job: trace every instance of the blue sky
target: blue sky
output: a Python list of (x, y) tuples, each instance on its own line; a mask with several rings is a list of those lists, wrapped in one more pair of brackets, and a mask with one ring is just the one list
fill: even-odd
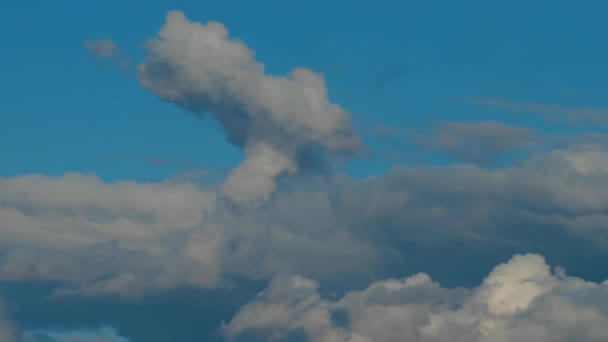
[[(426, 272), (446, 286), (477, 286), (493, 268), (517, 253), (542, 253), (550, 266), (564, 265), (569, 273), (599, 283), (608, 277), (606, 232), (608, 199), (600, 190), (608, 184), (607, 134), (608, 120), (608, 48), (605, 42), (607, 2), (513, 1), (502, 4), (479, 1), (440, 2), (434, 1), (349, 1), (290, 3), (282, 1), (108, 1), (92, 3), (61, 0), (11, 2), (0, 13), (2, 105), (0, 109), (0, 210), (0, 231), (5, 229), (5, 243), (0, 243), (0, 286), (23, 338), (45, 341), (37, 332), (56, 342), (81, 334), (116, 334), (133, 341), (162, 341), (179, 332), (183, 341), (229, 338), (249, 323), (246, 309), (256, 306), (263, 313), (274, 289), (288, 286), (309, 291), (279, 277), (299, 274), (319, 282), (321, 291), (344, 293), (361, 290), (374, 281)], [(323, 173), (282, 149), (280, 136), (291, 128), (261, 98), (247, 103), (261, 85), (232, 94), (198, 112), (191, 106), (215, 89), (188, 87), (187, 76), (206, 62), (213, 70), (215, 62), (202, 58), (192, 65), (178, 50), (188, 51), (187, 38), (157, 49), (145, 45), (164, 26), (168, 11), (181, 10), (188, 20), (176, 21), (175, 32), (198, 32), (189, 23), (221, 22), (229, 32), (226, 45), (238, 38), (265, 67), (262, 75), (251, 73), (262, 84), (281, 78), (298, 87), (289, 72), (299, 66), (324, 75), (328, 101), (349, 113), (355, 135), (362, 137), (363, 145), (352, 155), (332, 145), (337, 135), (309, 138), (299, 130), (293, 134), (294, 149), (304, 149), (330, 166)], [(260, 109), (271, 130), (245, 136), (243, 145), (256, 147), (260, 140), (275, 154), (256, 159), (255, 153), (226, 139), (233, 129), (220, 122), (224, 103)], [(136, 286), (135, 294), (91, 287), (88, 281), (146, 275), (164, 254), (180, 259), (159, 271), (170, 285)], [(250, 199), (258, 184), (267, 190), (259, 207), (240, 209), (219, 203), (232, 195)], [(89, 275), (74, 259), (95, 263), (111, 254), (133, 259), (133, 265), (102, 264), (100, 274)], [(97, 45), (103, 38), (113, 42), (129, 66), (87, 50), (86, 42)], [(179, 79), (143, 73), (136, 65), (156, 66), (165, 64), (188, 69)], [(312, 341), (318, 331), (294, 320), (289, 328), (258, 326), (283, 332), (296, 341), (300, 330)], [(48, 302), (47, 295), (64, 287), (86, 292)], [(297, 94), (284, 92), (285, 108), (296, 108), (293, 120), (299, 124)], [(182, 97), (172, 101), (158, 85), (169, 81)], [(284, 165), (268, 179), (259, 161)], [(206, 272), (201, 282), (188, 258), (195, 258)], [(16, 271), (25, 260), (33, 260), (36, 271)], [(192, 257), (188, 241), (203, 244)], [(266, 299), (251, 299), (268, 285)], [(245, 169), (245, 182), (230, 176)], [(256, 249), (259, 241), (271, 243), (264, 252)], [(321, 262), (325, 256), (335, 261), (335, 269)], [(164, 305), (172, 317), (155, 314)], [(315, 120), (309, 129), (326, 132)], [(224, 335), (217, 329), (222, 321), (228, 324)], [(532, 269), (540, 264), (537, 259), (527, 259)], [(241, 165), (248, 160), (262, 172)], [(256, 339), (247, 331), (240, 340)], [(330, 307), (343, 305), (326, 298)], [(148, 243), (158, 249), (143, 252)], [(161, 230), (180, 226), (179, 232)]]

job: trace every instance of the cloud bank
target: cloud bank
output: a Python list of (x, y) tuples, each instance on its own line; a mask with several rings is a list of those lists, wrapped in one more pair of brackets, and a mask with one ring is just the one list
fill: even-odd
[(561, 267), (552, 272), (541, 256), (532, 254), (514, 256), (509, 262), (498, 265), (475, 289), (445, 289), (426, 274), (421, 273), (402, 279), (392, 279), (373, 283), (365, 290), (348, 292), (341, 299), (329, 299), (321, 296), (318, 282), (300, 276), (278, 277), (252, 302), (244, 306), (223, 329), (230, 340), (244, 340), (248, 337), (256, 336), (267, 341), (289, 340), (295, 336), (311, 342), (433, 341), (493, 342), (522, 341), (605, 341), (608, 336), (608, 281), (595, 283), (567, 276)]
[[(159, 183), (139, 183), (128, 181), (108, 183), (94, 176), (71, 173), (58, 177), (35, 175), (0, 178), (0, 250), (0, 281), (47, 281), (61, 284), (57, 294), (138, 296), (182, 287), (215, 288), (227, 285), (232, 277), (262, 280), (284, 273), (296, 273), (326, 281), (374, 277), (396, 265), (407, 264), (411, 270), (430, 267), (430, 261), (442, 259), (436, 250), (441, 249), (449, 258), (436, 266), (441, 269), (458, 267), (481, 258), (532, 249), (552, 258), (564, 258), (563, 244), (608, 252), (608, 194), (604, 190), (608, 185), (608, 156), (605, 150), (592, 146), (579, 146), (536, 156), (517, 165), (490, 170), (470, 165), (438, 167), (399, 167), (386, 174), (359, 181), (344, 175), (333, 175), (299, 178), (297, 182), (281, 181), (274, 197), (262, 208), (236, 209), (222, 201), (222, 189), (173, 180)], [(469, 255), (460, 259), (451, 255), (463, 247)], [(335, 268), (341, 269), (340, 277), (335, 276)]]
[(158, 33), (158, 37), (149, 41), (146, 46), (149, 55), (136, 69), (141, 85), (162, 99), (185, 109), (200, 117), (211, 115), (219, 122), (229, 142), (244, 149), (246, 159), (230, 175), (223, 187), (224, 196), (238, 204), (256, 204), (266, 201), (276, 188), (276, 178), (283, 174), (295, 174), (299, 171), (298, 155), (313, 152), (325, 156), (329, 154), (350, 154), (361, 148), (361, 141), (353, 130), (349, 113), (339, 106), (330, 102), (327, 97), (327, 88), (322, 75), (305, 68), (295, 68), (288, 76), (273, 76), (265, 73), (264, 65), (255, 60), (254, 53), (243, 42), (229, 37), (227, 29), (219, 22), (209, 22), (204, 25), (188, 20), (181, 11), (172, 11), (167, 14), (166, 23)]

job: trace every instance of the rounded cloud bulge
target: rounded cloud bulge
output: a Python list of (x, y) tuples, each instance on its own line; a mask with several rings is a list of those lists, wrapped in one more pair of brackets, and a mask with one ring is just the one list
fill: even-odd
[(148, 54), (144, 61), (137, 66), (137, 75), (141, 85), (162, 99), (187, 110), (199, 117), (210, 115), (218, 121), (230, 143), (244, 149), (246, 159), (229, 175), (224, 187), (224, 196), (238, 204), (254, 204), (266, 201), (276, 188), (275, 179), (282, 174), (293, 174), (298, 172), (298, 154), (305, 151), (314, 151), (323, 155), (352, 154), (362, 148), (362, 141), (353, 129), (350, 113), (328, 100), (326, 83), (322, 75), (302, 67), (294, 68), (286, 77), (265, 74), (264, 65), (256, 60), (254, 52), (239, 40), (230, 38), (228, 31), (221, 23), (211, 21), (205, 24), (190, 21), (181, 11), (172, 11), (167, 14), (165, 23), (156, 37), (147, 42), (146, 47)]
[(298, 332), (305, 340), (313, 342), (365, 342), (380, 341), (443, 342), (447, 341), (484, 342), (533, 341), (543, 342), (590, 341), (599, 342), (608, 340), (608, 282), (596, 283), (569, 276), (559, 267), (552, 273), (543, 257), (534, 254), (516, 255), (509, 261), (499, 265), (475, 288), (446, 289), (423, 273), (404, 278), (373, 282), (367, 289), (347, 292), (340, 300), (323, 297), (316, 281), (299, 276), (275, 278), (259, 296), (244, 306), (223, 329), (230, 341), (246, 341), (247, 337), (254, 336), (267, 341), (285, 341)]

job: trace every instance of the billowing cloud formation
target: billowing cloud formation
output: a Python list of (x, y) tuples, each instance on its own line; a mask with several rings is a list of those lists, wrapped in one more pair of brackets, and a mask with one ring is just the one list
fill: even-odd
[[(215, 288), (232, 276), (265, 280), (281, 273), (296, 273), (326, 281), (374, 276), (390, 265), (408, 264), (410, 268), (432, 272), (429, 261), (441, 259), (440, 269), (444, 271), (471, 261), (485, 260), (488, 250), (511, 254), (517, 251), (532, 249), (553, 258), (562, 256), (564, 243), (573, 248), (586, 240), (585, 251), (591, 246), (606, 251), (608, 247), (608, 153), (596, 146), (580, 146), (536, 156), (518, 165), (490, 170), (474, 166), (422, 167), (398, 168), (388, 174), (360, 181), (341, 175), (300, 178), (297, 183), (282, 183), (274, 198), (262, 208), (242, 208), (238, 210), (222, 201), (217, 189), (176, 181), (147, 184), (131, 182), (106, 183), (93, 176), (70, 174), (61, 177), (25, 176), (0, 179), (0, 281), (48, 280), (62, 284), (59, 294), (99, 295), (110, 294), (134, 296), (182, 287)], [(466, 244), (470, 259), (441, 258), (436, 249), (445, 249), (446, 256)]]
[(189, 21), (181, 11), (168, 12), (165, 24), (158, 34), (158, 38), (149, 41), (147, 45), (148, 56), (144, 62), (137, 67), (138, 77), (141, 84), (162, 99), (188, 110), (198, 116), (211, 115), (220, 123), (229, 142), (245, 149), (245, 160), (229, 177), (224, 187), (225, 196), (240, 204), (252, 204), (266, 201), (275, 189), (275, 179), (282, 174), (292, 174), (298, 171), (298, 155), (312, 151), (323, 154), (330, 153), (351, 153), (361, 147), (361, 141), (353, 131), (348, 112), (328, 100), (326, 83), (321, 75), (304, 68), (295, 68), (287, 77), (266, 75), (262, 64), (255, 60), (253, 51), (240, 41), (229, 38), (227, 29), (219, 22), (210, 22), (204, 25)]
[(538, 145), (540, 140), (532, 130), (524, 127), (517, 127), (493, 121), (467, 122), (449, 122), (439, 125), (434, 131), (431, 137), (418, 136), (416, 139), (422, 147), (441, 152), (453, 157), (458, 160), (485, 165), (490, 164), (510, 153), (530, 149)]
[(284, 340), (296, 330), (313, 342), (335, 342), (410, 341), (431, 342), (452, 341), (475, 342), (540, 341), (604, 341), (608, 339), (608, 281), (599, 284), (568, 276), (559, 267), (554, 274), (539, 254), (515, 255), (508, 263), (498, 265), (476, 289), (445, 289), (422, 273), (403, 279), (393, 279), (374, 283), (365, 290), (348, 292), (339, 301), (321, 297), (318, 282), (301, 277), (278, 277), (252, 302), (244, 306), (240, 311), (224, 328), (227, 336), (233, 340), (241, 336), (262, 336), (268, 341)]
[(116, 64), (121, 68), (125, 69), (129, 67), (129, 57), (123, 50), (118, 47), (118, 45), (111, 40), (106, 38), (105, 38), (94, 41), (90, 40), (85, 40), (83, 43), (84, 46), (90, 54), (96, 57), (103, 67), (104, 63), (111, 62)]

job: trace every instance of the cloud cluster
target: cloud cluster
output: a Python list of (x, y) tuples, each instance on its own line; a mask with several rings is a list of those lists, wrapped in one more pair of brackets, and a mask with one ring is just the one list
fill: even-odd
[(553, 274), (542, 256), (531, 254), (514, 256), (509, 262), (498, 265), (475, 289), (445, 289), (423, 272), (404, 279), (392, 279), (374, 283), (364, 290), (348, 292), (340, 299), (324, 298), (319, 291), (318, 282), (300, 276), (278, 277), (252, 302), (244, 306), (223, 329), (230, 340), (238, 340), (244, 336), (259, 336), (268, 341), (289, 340), (290, 336), (299, 336), (311, 342), (335, 342), (410, 341), (431, 342), (452, 341), (475, 342), (540, 341), (606, 341), (608, 337), (608, 282), (594, 283), (579, 278), (566, 276), (565, 271), (558, 267)]
[(186, 109), (198, 116), (212, 115), (222, 127), (229, 142), (245, 150), (245, 161), (231, 173), (224, 187), (224, 195), (238, 204), (254, 204), (266, 201), (275, 189), (277, 177), (283, 174), (294, 174), (299, 170), (298, 156), (303, 153), (334, 154), (350, 154), (361, 148), (361, 141), (353, 130), (348, 112), (328, 100), (326, 83), (321, 75), (305, 68), (295, 68), (288, 76), (274, 76), (265, 74), (264, 65), (255, 60), (253, 51), (240, 41), (229, 37), (227, 29), (219, 22), (209, 22), (204, 25), (188, 20), (182, 12), (172, 11), (167, 14), (166, 21), (157, 38), (150, 40), (146, 46), (149, 56), (136, 68), (141, 85), (164, 100)]
[[(465, 165), (397, 167), (386, 174), (359, 180), (343, 174), (301, 172), (308, 169), (326, 168), (334, 157), (347, 157), (360, 151), (364, 145), (352, 126), (350, 112), (330, 101), (324, 76), (301, 66), (284, 75), (269, 75), (248, 46), (231, 36), (221, 22), (196, 23), (179, 11), (171, 11), (157, 36), (146, 43), (147, 58), (136, 68), (139, 83), (157, 97), (201, 118), (212, 117), (224, 131), (227, 141), (244, 151), (244, 159), (221, 185), (201, 185), (187, 181), (201, 174), (186, 174), (160, 183), (106, 182), (95, 176), (71, 173), (62, 176), (28, 175), (0, 178), (0, 282), (49, 282), (56, 296), (113, 296), (136, 297), (187, 288), (229, 288), (234, 280), (271, 281), (267, 289), (245, 306), (222, 328), (227, 338), (239, 341), (309, 340), (323, 342), (419, 341), (424, 342), (461, 341), (481, 342), (534, 341), (608, 341), (608, 282), (597, 283), (566, 275), (561, 267), (552, 272), (543, 258), (566, 260), (574, 253), (585, 254), (576, 260), (597, 261), (589, 251), (608, 256), (608, 162), (605, 136), (599, 134), (567, 140), (574, 145), (538, 155), (505, 167), (485, 168), (511, 152), (527, 151), (540, 142), (533, 130), (490, 121), (469, 123), (449, 122), (437, 126), (431, 137), (418, 137), (420, 146), (449, 155)], [(551, 118), (606, 124), (607, 110), (515, 102), (496, 98), (467, 99), (475, 105), (539, 114)], [(24, 341), (56, 340), (61, 341), (98, 340), (127, 341), (112, 328), (94, 330), (31, 330), (20, 333)], [(84, 41), (85, 49), (103, 65), (114, 63), (127, 69), (128, 57), (112, 40)], [(499, 257), (523, 251), (540, 253), (515, 255), (509, 262), (496, 266), (477, 288), (451, 288), (437, 278), (480, 280)], [(372, 81), (381, 89), (404, 74), (399, 65), (380, 70)], [(0, 341), (17, 341), (19, 332), (0, 308)], [(415, 274), (411, 277), (374, 282), (360, 292), (351, 289), (376, 279), (384, 279), (387, 274)], [(377, 135), (397, 140), (398, 131), (380, 125), (371, 130)], [(154, 164), (184, 164), (178, 161), (110, 155)], [(345, 293), (338, 297), (322, 292), (320, 284)], [(608, 272), (608, 267), (598, 264), (592, 268)]]
[[(344, 175), (318, 176), (280, 183), (275, 197), (262, 208), (235, 208), (222, 201), (222, 190), (174, 180), (160, 183), (104, 182), (95, 176), (76, 174), (53, 177), (34, 175), (0, 178), (0, 280), (9, 281), (45, 280), (62, 284), (58, 294), (135, 296), (182, 287), (213, 288), (221, 286), (233, 276), (251, 279), (267, 279), (277, 274), (296, 273), (326, 281), (374, 277), (397, 265), (434, 273), (431, 260), (443, 260), (435, 265), (440, 271), (472, 262), (524, 250), (533, 250), (564, 262), (563, 245), (607, 251), (608, 193), (608, 153), (594, 146), (581, 146), (537, 156), (517, 165), (491, 170), (469, 165), (463, 166), (397, 168), (388, 174), (359, 181)], [(449, 257), (444, 261), (437, 249)], [(462, 258), (449, 254), (464, 252)], [(338, 278), (335, 269), (342, 270)]]

